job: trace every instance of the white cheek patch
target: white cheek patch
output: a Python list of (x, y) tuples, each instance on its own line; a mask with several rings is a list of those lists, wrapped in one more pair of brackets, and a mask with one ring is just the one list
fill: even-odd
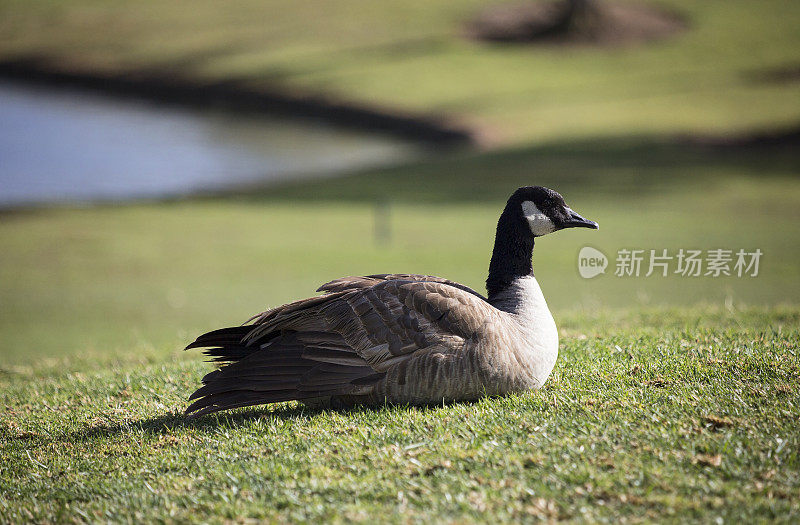
[(557, 230), (552, 220), (539, 210), (537, 206), (531, 201), (522, 201), (522, 208), (523, 214), (528, 222), (532, 233), (536, 236), (542, 236)]

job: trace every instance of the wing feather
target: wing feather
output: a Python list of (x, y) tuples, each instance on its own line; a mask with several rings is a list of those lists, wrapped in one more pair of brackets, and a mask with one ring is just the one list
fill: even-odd
[(197, 415), (235, 407), (295, 399), (356, 394), (367, 396), (373, 394), (386, 372), (394, 367), (404, 367), (408, 359), (426, 352), (458, 354), (469, 339), (474, 338), (494, 309), (484, 298), (467, 287), (439, 278), (406, 274), (381, 274), (365, 277), (338, 279), (320, 287), (325, 295), (305, 299), (267, 311), (253, 318), (250, 325), (211, 332), (202, 336), (188, 347), (209, 347), (206, 353), (220, 361), (231, 361), (228, 365), (203, 377), (204, 385), (191, 396), (196, 401), (186, 410)]
[(426, 282), (436, 282), (452, 286), (482, 299), (486, 301), (485, 297), (473, 289), (462, 284), (440, 277), (428, 275), (395, 273), (393, 274), (375, 274), (367, 276), (353, 276), (336, 279), (322, 285), (315, 291), (329, 293), (369, 288), (380, 282), (396, 280)]

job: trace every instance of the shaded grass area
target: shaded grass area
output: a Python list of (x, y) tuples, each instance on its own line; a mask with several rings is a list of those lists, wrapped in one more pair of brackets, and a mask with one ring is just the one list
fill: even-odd
[(784, 192), (775, 192), (771, 185), (785, 178), (790, 188), (800, 172), (800, 159), (797, 128), (789, 127), (776, 132), (771, 142), (748, 144), (748, 135), (708, 136), (705, 145), (695, 137), (634, 135), (602, 136), (593, 138), (546, 142), (486, 152), (453, 154), (399, 167), (368, 171), (316, 182), (312, 186), (304, 181), (286, 183), (261, 190), (257, 187), (232, 194), (238, 198), (252, 199), (257, 202), (283, 200), (367, 202), (386, 201), (435, 204), (456, 202), (493, 203), (506, 201), (510, 188), (533, 184), (562, 188), (572, 196), (599, 200), (626, 197), (624, 206), (635, 205), (638, 198), (654, 200), (681, 197), (687, 205), (700, 192), (713, 188), (733, 188), (743, 178), (753, 187), (740, 197), (746, 199), (749, 193), (772, 193), (772, 198), (779, 198)]
[(690, 519), (795, 522), (800, 514), (797, 495), (800, 488), (798, 367), (800, 309), (788, 307), (767, 309), (751, 308), (735, 313), (718, 308), (633, 309), (600, 315), (572, 315), (564, 319), (560, 362), (543, 390), (529, 394), (428, 409), (389, 407), (380, 410), (312, 411), (292, 404), (233, 412), (187, 422), (178, 414), (186, 395), (208, 366), (173, 354), (141, 367), (113, 366), (93, 373), (52, 373), (38, 366), (0, 376), (2, 451), (0, 517), (5, 521), (116, 521), (260, 519), (358, 521), (475, 520), (566, 519), (570, 520), (683, 521)]
[(65, 2), (6, 0), (0, 4), (0, 60), (42, 59), (53, 68), (139, 78), (172, 76), (206, 85), (220, 82), (233, 87), (320, 94), (393, 111), (446, 115), (458, 123), (475, 128), (488, 144), (506, 144), (630, 133), (723, 132), (796, 124), (800, 116), (794, 84), (753, 79), (760, 73), (798, 63), (800, 7), (784, 0), (707, 2), (664, 0), (652, 3), (686, 17), (690, 30), (658, 43), (613, 49), (513, 46), (471, 42), (464, 36), (466, 23), (487, 5), (476, 0), (448, 1), (416, 0), (399, 4), (378, 4), (364, 0), (301, 3), (243, 0), (223, 4), (207, 0), (193, 2), (191, 10), (180, 4), (151, 1), (133, 3), (74, 0)]

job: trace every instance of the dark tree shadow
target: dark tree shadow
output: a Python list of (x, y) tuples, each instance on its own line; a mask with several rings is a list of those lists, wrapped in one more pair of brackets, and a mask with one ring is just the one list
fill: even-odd
[(467, 24), (466, 36), (475, 40), (511, 45), (532, 44), (614, 46), (634, 44), (660, 40), (686, 29), (688, 25), (686, 17), (676, 12), (653, 6), (632, 4), (607, 0), (560, 0), (554, 1), (503, 3), (488, 6)]
[(486, 152), (472, 151), (443, 154), (402, 166), (366, 170), (341, 177), (291, 181), (266, 187), (254, 185), (206, 194), (205, 198), (217, 199), (221, 198), (259, 205), (284, 201), (371, 203), (388, 201), (415, 204), (504, 202), (511, 188), (534, 184), (553, 187), (571, 195), (585, 194), (597, 198), (635, 197), (662, 194), (666, 191), (681, 191), (684, 184), (702, 181), (724, 183), (729, 173), (761, 178), (774, 177), (796, 177), (800, 172), (800, 157), (797, 153), (800, 134), (799, 124), (781, 129), (745, 134), (664, 136), (634, 135), (562, 140)]

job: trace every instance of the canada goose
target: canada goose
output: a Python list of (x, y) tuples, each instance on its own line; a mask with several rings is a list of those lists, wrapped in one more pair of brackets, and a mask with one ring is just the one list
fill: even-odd
[(200, 347), (223, 367), (204, 376), (203, 386), (192, 394), (186, 413), (196, 416), (231, 408), (292, 400), (341, 406), (385, 403), (425, 405), (541, 388), (554, 366), (558, 351), (558, 333), (532, 269), (534, 238), (562, 229), (573, 227), (599, 228), (597, 223), (583, 218), (568, 207), (560, 194), (544, 187), (521, 187), (512, 194), (500, 216), (486, 284), (488, 298), (461, 284), (430, 275), (388, 274), (341, 278), (320, 286), (321, 295), (283, 305), (255, 316), (243, 326), (225, 328), (200, 335), (187, 349)]

